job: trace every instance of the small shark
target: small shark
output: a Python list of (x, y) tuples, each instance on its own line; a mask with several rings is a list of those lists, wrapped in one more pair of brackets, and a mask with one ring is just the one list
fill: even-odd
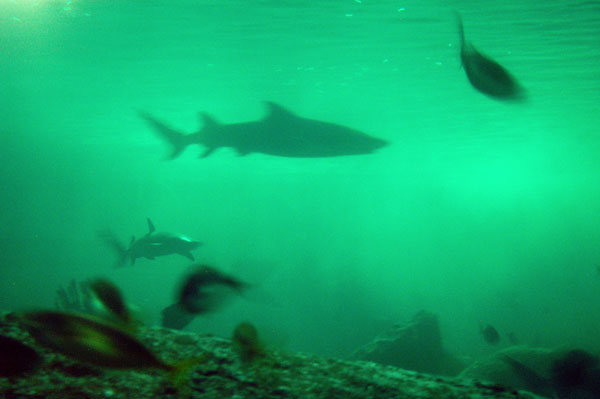
[(168, 233), (161, 233), (156, 231), (152, 222), (148, 217), (148, 232), (142, 237), (137, 239), (132, 235), (128, 249), (110, 232), (104, 232), (100, 234), (101, 238), (111, 246), (117, 253), (119, 257), (118, 264), (120, 266), (124, 265), (128, 257), (133, 265), (138, 257), (153, 260), (158, 257), (174, 254), (179, 254), (193, 261), (195, 256), (190, 252), (203, 244), (201, 242), (192, 240), (184, 236), (178, 236)]
[(475, 89), (493, 98), (501, 100), (514, 100), (512, 101), (524, 100), (526, 96), (524, 89), (513, 75), (501, 65), (487, 56), (478, 51), (472, 44), (465, 39), (464, 29), (462, 19), (459, 13), (455, 12), (457, 20), (459, 33), (461, 41), (461, 61), (470, 82)]
[(170, 159), (177, 158), (189, 144), (199, 144), (205, 147), (202, 158), (207, 157), (220, 147), (232, 147), (241, 157), (253, 153), (261, 153), (285, 157), (329, 157), (370, 153), (387, 145), (386, 141), (368, 135), (362, 132), (340, 125), (297, 116), (281, 106), (272, 102), (265, 102), (268, 110), (266, 117), (256, 121), (228, 124), (222, 124), (206, 113), (200, 113), (202, 128), (196, 133), (186, 135), (167, 126), (147, 113), (139, 112), (140, 116), (158, 133), (159, 137), (168, 142), (172, 148)]

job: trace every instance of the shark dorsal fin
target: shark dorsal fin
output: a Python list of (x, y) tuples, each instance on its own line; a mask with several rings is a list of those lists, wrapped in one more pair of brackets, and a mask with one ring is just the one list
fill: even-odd
[(291, 112), (283, 107), (273, 102), (267, 101), (265, 101), (268, 111), (266, 118), (268, 119), (273, 118), (284, 118), (295, 117), (295, 115)]
[(136, 236), (132, 235), (130, 241), (129, 247), (131, 248), (131, 247), (135, 241), (135, 237)]
[(216, 119), (207, 113), (201, 111), (198, 115), (200, 121), (203, 127), (203, 129), (211, 129), (216, 127), (220, 124), (219, 123)]
[(155, 230), (155, 228), (150, 218), (147, 218), (148, 228), (148, 234), (152, 234)]

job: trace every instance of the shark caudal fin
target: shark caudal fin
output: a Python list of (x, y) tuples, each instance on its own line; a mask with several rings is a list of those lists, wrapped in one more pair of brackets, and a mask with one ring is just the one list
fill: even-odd
[(116, 266), (121, 267), (125, 265), (127, 261), (129, 253), (127, 249), (123, 243), (119, 241), (113, 232), (108, 230), (98, 232), (98, 237), (108, 246), (114, 251), (117, 256), (117, 261)]
[(186, 135), (169, 127), (145, 112), (138, 111), (138, 115), (147, 122), (150, 126), (158, 135), (162, 139), (168, 142), (171, 146), (171, 154), (169, 155), (169, 159), (174, 159), (180, 155), (191, 142), (190, 135)]

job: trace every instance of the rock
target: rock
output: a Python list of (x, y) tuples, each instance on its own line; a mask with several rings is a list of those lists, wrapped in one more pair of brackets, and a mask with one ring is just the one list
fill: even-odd
[(178, 360), (204, 356), (205, 360), (194, 368), (179, 391), (174, 388), (163, 373), (154, 371), (120, 371), (101, 369), (74, 361), (54, 352), (39, 347), (19, 325), (17, 321), (0, 316), (0, 334), (12, 336), (37, 349), (43, 357), (42, 367), (19, 378), (0, 378), (0, 398), (45, 399), (53, 398), (68, 399), (108, 398), (113, 399), (135, 398), (139, 399), (188, 397), (192, 399), (243, 398), (294, 398), (311, 399), (315, 398), (345, 399), (360, 398), (381, 399), (398, 398), (407, 399), (486, 398), (517, 399), (531, 399), (531, 396), (523, 395), (496, 385), (436, 377), (367, 362), (355, 362), (324, 358), (306, 354), (269, 351), (265, 356), (250, 364), (242, 363), (235, 353), (230, 340), (155, 327), (142, 328), (137, 337), (166, 361), (174, 362)]
[(445, 351), (443, 345), (437, 317), (433, 314), (422, 310), (414, 316), (409, 324), (403, 326), (397, 325), (378, 336), (375, 340), (360, 348), (353, 353), (353, 359), (373, 361), (380, 364), (389, 365), (415, 371), (446, 376), (456, 376), (465, 366), (459, 359)]

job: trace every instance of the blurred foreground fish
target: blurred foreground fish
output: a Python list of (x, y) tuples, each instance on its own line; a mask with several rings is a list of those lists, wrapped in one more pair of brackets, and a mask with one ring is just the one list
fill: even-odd
[(600, 374), (599, 359), (589, 353), (582, 350), (570, 350), (553, 361), (550, 368), (550, 374), (548, 378), (542, 376), (531, 368), (516, 360), (505, 355), (500, 357), (524, 383), (527, 390), (542, 396), (552, 398), (556, 397), (560, 399), (591, 398), (600, 398)]
[(13, 338), (2, 335), (0, 335), (0, 377), (17, 377), (34, 370), (41, 364), (42, 358), (34, 349), (23, 343)]
[(255, 326), (248, 322), (242, 322), (237, 325), (233, 332), (232, 341), (233, 346), (243, 362), (249, 362), (264, 354), (264, 348), (258, 336), (258, 332)]
[(472, 44), (465, 39), (464, 29), (462, 19), (459, 13), (455, 12), (457, 20), (461, 44), (461, 61), (469, 80), (473, 87), (484, 94), (496, 99), (503, 100), (524, 100), (526, 96), (524, 89), (513, 75), (501, 65), (487, 56), (478, 51)]
[(183, 378), (190, 369), (202, 359), (190, 359), (174, 364), (167, 363), (159, 358), (139, 341), (128, 333), (110, 324), (91, 317), (60, 312), (46, 311), (24, 313), (20, 318), (33, 338), (40, 344), (76, 360), (97, 366), (115, 369), (155, 369), (167, 372), (172, 383), (177, 386), (182, 382)]
[(110, 281), (106, 279), (98, 278), (88, 282), (87, 286), (93, 296), (94, 299), (100, 302), (100, 307), (107, 312), (109, 316), (126, 325), (131, 324), (131, 316), (128, 308), (119, 289)]
[(500, 336), (498, 332), (492, 325), (488, 324), (484, 326), (480, 324), (480, 332), (487, 343), (493, 345), (497, 345), (500, 341)]
[(176, 303), (162, 310), (162, 326), (169, 328), (181, 329), (192, 321), (195, 315), (206, 313), (214, 311), (223, 306), (226, 302), (232, 298), (233, 294), (241, 295), (250, 285), (209, 266), (204, 265), (200, 266), (196, 266), (195, 270), (185, 279), (178, 293)]
[(147, 221), (148, 227), (148, 232), (142, 237), (138, 239), (132, 236), (130, 242), (129, 247), (125, 247), (116, 237), (111, 231), (104, 231), (99, 234), (100, 238), (114, 250), (118, 256), (118, 266), (124, 266), (128, 258), (133, 265), (138, 257), (153, 260), (157, 257), (165, 256), (173, 254), (178, 254), (187, 258), (193, 261), (194, 257), (191, 252), (203, 244), (201, 242), (192, 240), (184, 236), (180, 236), (162, 232), (156, 232), (154, 225), (148, 217)]

